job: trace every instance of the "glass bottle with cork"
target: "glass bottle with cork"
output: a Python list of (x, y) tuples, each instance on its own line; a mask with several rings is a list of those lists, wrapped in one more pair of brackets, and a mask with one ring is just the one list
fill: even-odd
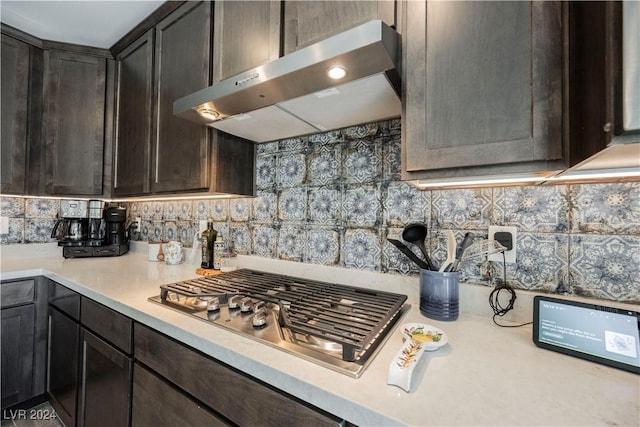
[(217, 235), (217, 231), (213, 227), (213, 221), (210, 217), (207, 221), (207, 229), (202, 232), (201, 241), (202, 252), (201, 267), (207, 269), (211, 269), (214, 267), (213, 262), (213, 255), (214, 243), (216, 239)]

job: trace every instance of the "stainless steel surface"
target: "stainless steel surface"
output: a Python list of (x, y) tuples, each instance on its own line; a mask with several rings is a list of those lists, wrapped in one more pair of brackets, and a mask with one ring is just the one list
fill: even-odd
[(623, 128), (626, 130), (636, 130), (640, 129), (640, 2), (636, 1), (623, 1), (623, 32), (622, 53), (623, 57), (622, 61), (623, 69)]
[(60, 200), (60, 218), (88, 218), (88, 202), (85, 200)]
[(161, 294), (148, 300), (179, 311), (306, 359), (355, 378), (359, 377), (388, 337), (389, 333), (408, 309), (405, 295), (370, 290), (347, 286), (243, 269), (214, 276), (208, 276), (161, 286)]
[[(375, 121), (399, 116), (401, 112), (399, 70), (399, 35), (380, 20), (371, 21), (275, 60), (217, 83), (174, 102), (174, 114), (189, 120), (215, 127), (238, 136), (260, 142), (329, 130), (356, 124)], [(327, 70), (336, 64), (343, 67), (348, 71), (344, 79), (334, 80), (328, 77)], [(203, 109), (217, 113), (222, 120), (215, 121), (204, 117), (195, 110)], [(256, 133), (256, 126), (268, 126)]]

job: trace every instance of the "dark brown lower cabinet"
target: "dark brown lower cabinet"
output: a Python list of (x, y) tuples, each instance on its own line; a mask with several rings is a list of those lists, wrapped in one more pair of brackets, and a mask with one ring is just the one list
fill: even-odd
[(1, 310), (1, 331), (2, 337), (1, 376), (1, 385), (2, 405), (3, 409), (32, 397), (32, 371), (34, 355), (34, 336), (35, 304), (28, 304)]
[(78, 427), (128, 427), (130, 418), (131, 383), (133, 359), (82, 327), (81, 332), (81, 366), (78, 411)]
[[(196, 400), (234, 424), (245, 426), (285, 426), (289, 425), (320, 426), (343, 426), (343, 421), (325, 412), (242, 373), (174, 340), (140, 324), (134, 324), (134, 344), (136, 360), (155, 372), (159, 376), (190, 395), (190, 399)], [(161, 389), (155, 387), (148, 392), (141, 388), (139, 372), (137, 382), (134, 381), (133, 425), (138, 426), (137, 419), (149, 420), (148, 410), (141, 399), (144, 396), (148, 402), (164, 399)], [(161, 420), (175, 415), (171, 405), (156, 405), (154, 411)]]
[(132, 425), (138, 427), (172, 427), (176, 426), (189, 427), (207, 426), (212, 427), (233, 425), (216, 415), (147, 369), (136, 363), (134, 369), (133, 386)]

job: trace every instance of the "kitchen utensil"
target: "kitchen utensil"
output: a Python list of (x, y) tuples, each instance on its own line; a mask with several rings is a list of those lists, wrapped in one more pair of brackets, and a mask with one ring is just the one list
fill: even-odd
[(472, 232), (467, 232), (464, 237), (462, 243), (457, 247), (455, 260), (449, 271), (458, 271), (463, 255), (466, 250), (473, 242), (475, 236)]
[(438, 271), (443, 272), (447, 271), (452, 266), (454, 261), (455, 261), (457, 245), (453, 231), (449, 230), (448, 234), (447, 243), (447, 258), (443, 263)]
[(165, 256), (163, 250), (163, 246), (162, 242), (160, 242), (158, 251), (157, 258), (159, 261), (163, 261), (165, 258)]
[(493, 254), (502, 252), (507, 249), (498, 242), (494, 240), (480, 239), (481, 240), (476, 240), (466, 249), (461, 257), (462, 261), (474, 259), (481, 259)]
[(159, 246), (163, 245), (162, 244), (161, 242), (152, 242), (151, 240), (148, 244), (148, 261), (153, 262), (155, 262), (160, 261), (158, 257), (159, 251)]
[(421, 251), (428, 265), (430, 270), (434, 270), (433, 264), (431, 261), (429, 254), (425, 246), (425, 240), (428, 232), (427, 228), (424, 224), (418, 223), (414, 223), (406, 226), (403, 231), (402, 236), (403, 240), (411, 243), (417, 246)]
[(398, 240), (389, 238), (387, 240), (395, 246), (406, 256), (412, 261), (420, 268), (429, 270), (430, 268), (429, 264), (425, 261), (420, 258), (408, 248), (405, 244)]
[(437, 327), (422, 323), (409, 323), (401, 326), (401, 331), (405, 337), (421, 343), (424, 351), (434, 351), (447, 344), (448, 342), (448, 337), (446, 333)]

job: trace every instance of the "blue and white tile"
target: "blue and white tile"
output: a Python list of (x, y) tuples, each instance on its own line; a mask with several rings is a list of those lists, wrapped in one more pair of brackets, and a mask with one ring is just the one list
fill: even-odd
[(271, 226), (257, 225), (252, 228), (252, 235), (253, 249), (252, 253), (259, 256), (271, 258), (275, 257), (278, 238), (278, 233), (276, 229)]
[(340, 180), (341, 164), (341, 144), (331, 144), (315, 149), (307, 156), (309, 165), (308, 170), (308, 183), (311, 185), (325, 185), (335, 183)]
[(383, 158), (382, 171), (382, 179), (386, 181), (394, 180), (397, 181), (401, 181), (401, 139), (399, 135), (392, 139), (384, 142), (382, 145)]
[(193, 200), (181, 200), (177, 202), (177, 208), (178, 212), (177, 215), (177, 219), (183, 221), (190, 221), (193, 216)]
[(575, 295), (623, 302), (640, 303), (640, 236), (624, 235), (603, 235), (586, 234), (571, 236), (570, 270), (573, 280), (572, 291)]
[[(544, 233), (520, 233), (516, 240), (516, 263), (507, 263), (507, 282), (519, 288), (549, 292), (554, 292), (568, 272), (568, 239), (567, 234)], [(496, 273), (502, 278), (503, 262), (496, 262)]]
[(272, 142), (256, 144), (256, 153), (258, 156), (266, 154), (271, 153), (277, 152), (278, 148), (278, 141), (273, 141), (275, 142)]
[(369, 123), (367, 124), (359, 125), (346, 128), (341, 131), (346, 139), (353, 140), (367, 139), (376, 135), (378, 131), (378, 123)]
[(253, 200), (253, 222), (261, 224), (275, 223), (277, 219), (277, 196), (275, 193), (271, 192), (258, 191), (255, 198)]
[(278, 217), (281, 221), (296, 223), (303, 223), (307, 217), (307, 205), (306, 192), (303, 187), (298, 187), (280, 191), (278, 199)]
[(343, 178), (346, 183), (354, 183), (358, 184), (375, 182), (381, 176), (382, 162), (381, 145), (375, 143), (362, 140), (358, 140), (343, 144)]
[(311, 226), (307, 232), (307, 249), (305, 258), (305, 262), (313, 264), (328, 265), (338, 265), (340, 258), (340, 234), (336, 229), (329, 227), (319, 227)]
[(25, 218), (33, 218), (54, 219), (58, 217), (60, 206), (59, 200), (49, 199), (36, 199), (28, 198), (25, 202)]
[(238, 254), (243, 255), (247, 255), (251, 253), (252, 249), (251, 236), (248, 225), (245, 223), (232, 223), (230, 226), (230, 239), (233, 244), (234, 249)]
[(193, 247), (194, 237), (196, 230), (194, 230), (191, 221), (186, 221), (180, 220), (176, 222), (177, 231), (176, 229), (177, 237), (178, 241), (182, 242), (183, 246), (188, 247)]
[[(256, 157), (256, 188), (259, 190), (267, 190), (275, 188), (276, 178), (276, 156), (272, 155), (265, 155)], [(258, 144), (259, 146), (263, 144)]]
[(343, 139), (342, 130), (334, 130), (331, 131), (309, 135), (308, 138), (309, 142), (312, 147), (315, 146), (331, 144), (342, 141)]
[(211, 217), (210, 206), (209, 200), (194, 200), (193, 205), (193, 220), (206, 220)]
[(442, 190), (432, 191), (432, 226), (436, 229), (447, 229), (482, 230), (487, 229), (491, 223), (492, 213), (492, 188), (479, 188), (477, 189), (468, 189)]
[(572, 211), (572, 231), (586, 233), (621, 234), (640, 235), (640, 182), (628, 182), (626, 183), (594, 184), (586, 185), (572, 185), (570, 189)]
[(230, 237), (229, 230), (229, 223), (225, 221), (226, 222), (214, 222), (213, 225), (214, 229), (217, 233), (216, 237), (220, 236), (223, 240), (224, 242), (228, 242)]
[(379, 122), (379, 127), (378, 134), (383, 137), (394, 136), (401, 136), (401, 119), (397, 118), (393, 119), (387, 121)]
[(307, 137), (297, 137), (293, 138), (286, 139), (279, 141), (279, 152), (290, 151), (302, 151), (306, 149), (308, 140)]
[(132, 221), (136, 218), (139, 217), (142, 219), (140, 208), (141, 208), (141, 203), (136, 201), (137, 202), (130, 202), (126, 204), (127, 214), (129, 220)]
[(164, 241), (178, 241), (179, 238), (176, 221), (164, 221), (163, 224), (163, 231), (162, 235)]
[(384, 202), (384, 221), (386, 225), (393, 227), (404, 226), (413, 222), (423, 222), (428, 219), (430, 203), (430, 192), (421, 191), (406, 182), (398, 181), (382, 185), (385, 191)]
[(164, 204), (167, 202), (155, 201), (151, 203), (151, 219), (155, 221), (159, 221), (164, 219)]
[(8, 222), (9, 224), (9, 232), (6, 234), (0, 234), (0, 244), (23, 243), (24, 239), (25, 219), (23, 218), (9, 218)]
[(327, 225), (337, 225), (341, 217), (341, 191), (340, 187), (330, 187), (313, 187), (309, 188), (308, 196), (309, 204), (309, 221), (312, 223)]
[(237, 198), (233, 199), (229, 199), (229, 216), (232, 222), (245, 222), (249, 220), (250, 216), (251, 206), (252, 202), (250, 198)]
[(25, 199), (16, 197), (4, 197), (4, 196), (0, 198), (0, 216), (3, 216), (11, 218), (23, 218), (25, 215)]
[(176, 221), (178, 217), (178, 205), (177, 201), (164, 201), (163, 204), (163, 214), (162, 219), (169, 221)]
[(150, 220), (150, 226), (148, 230), (148, 237), (149, 241), (153, 241), (156, 242), (165, 240), (164, 225), (163, 221), (159, 220)]
[(567, 232), (569, 228), (568, 208), (569, 204), (569, 190), (567, 185), (546, 187), (534, 186), (494, 188), (493, 193), (493, 225), (514, 226), (520, 231), (533, 232)]
[(230, 203), (230, 199), (214, 199), (210, 201), (210, 207), (209, 205), (211, 217), (214, 221), (220, 222), (218, 221), (225, 221), (229, 218)]
[(369, 270), (380, 270), (381, 256), (381, 250), (380, 237), (377, 231), (373, 229), (346, 229), (344, 236), (344, 241), (342, 247), (342, 257), (344, 266), (346, 267)]
[(356, 186), (349, 186), (344, 189), (344, 194), (342, 210), (342, 217), (348, 227), (372, 227), (379, 226), (381, 222), (382, 210), (379, 185), (375, 184), (370, 185)]
[(306, 159), (305, 154), (298, 152), (286, 152), (277, 157), (277, 184), (278, 188), (289, 188), (299, 186), (305, 182), (306, 176)]
[(138, 239), (141, 241), (154, 241), (153, 236), (153, 225), (151, 221), (152, 220), (148, 220), (142, 219), (141, 222), (141, 228), (140, 230)]
[(306, 232), (302, 226), (286, 225), (280, 228), (278, 237), (277, 254), (279, 259), (302, 262), (304, 258), (305, 250)]
[(42, 243), (55, 241), (56, 240), (51, 238), (51, 232), (56, 222), (56, 219), (42, 218), (26, 218), (25, 221), (24, 233), (25, 233), (24, 239), (25, 243)]
[(142, 220), (151, 221), (153, 218), (153, 209), (152, 202), (138, 202), (139, 212), (139, 214)]

